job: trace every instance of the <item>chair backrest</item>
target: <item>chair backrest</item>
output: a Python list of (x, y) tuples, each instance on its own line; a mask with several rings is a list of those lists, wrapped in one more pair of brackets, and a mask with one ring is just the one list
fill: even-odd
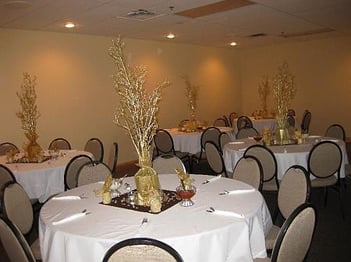
[(12, 181), (16, 181), (16, 179), (11, 170), (5, 166), (1, 164), (0, 165), (0, 190), (7, 182)]
[(233, 124), (234, 126), (234, 121), (238, 116), (239, 115), (235, 112), (231, 112), (229, 115), (229, 119), (230, 125), (231, 126), (234, 128), (234, 127)]
[(114, 141), (110, 147), (110, 149), (107, 164), (110, 169), (112, 173), (112, 174), (116, 173), (116, 168), (118, 157), (119, 150), (118, 143)]
[(0, 155), (6, 155), (7, 152), (11, 150), (18, 151), (18, 149), (16, 145), (12, 143), (8, 142), (5, 142), (0, 144)]
[(154, 138), (154, 143), (156, 148), (157, 154), (157, 155), (164, 154), (175, 154), (173, 138), (172, 137), (168, 131), (164, 129), (157, 129)]
[(287, 170), (284, 175), (280, 183), (278, 194), (278, 204), (279, 210), (282, 215), (285, 219), (300, 205), (309, 201), (311, 186), (310, 177), (309, 179), (308, 173), (304, 167), (298, 165), (294, 165)]
[(227, 177), (227, 173), (226, 171), (224, 162), (223, 157), (217, 145), (211, 141), (207, 141), (205, 144), (205, 151), (208, 163), (212, 171), (216, 174), (222, 174), (226, 177)]
[(290, 115), (288, 115), (287, 118), (287, 122), (289, 127), (295, 127), (295, 120), (294, 116)]
[(71, 150), (71, 146), (69, 142), (64, 138), (56, 138), (50, 142), (48, 149), (51, 150), (56, 150), (54, 149), (63, 150)]
[(104, 154), (104, 147), (102, 141), (98, 138), (92, 138), (88, 140), (85, 145), (84, 150), (93, 154), (95, 162), (96, 161), (103, 162)]
[(288, 109), (287, 115), (290, 116), (294, 116), (292, 117), (296, 116), (295, 110), (293, 109)]
[(223, 150), (225, 145), (230, 142), (232, 141), (229, 135), (227, 135), (229, 134), (225, 132), (221, 132), (219, 139), (219, 144), (221, 153), (223, 154)]
[(302, 133), (307, 133), (309, 132), (309, 128), (311, 120), (311, 112), (307, 110), (305, 110), (303, 116), (301, 124), (301, 129)]
[(29, 233), (32, 228), (33, 223), (34, 219), (33, 210), (31, 202), (27, 194), (20, 184), (14, 181), (8, 181), (4, 186), (2, 190), (2, 195), (1, 204), (3, 211), (4, 216), (17, 226), (21, 232), (25, 235)]
[(103, 259), (103, 262), (111, 262), (124, 261), (135, 262), (144, 261), (149, 262), (153, 261), (174, 262), (182, 262), (183, 260), (177, 251), (167, 244), (158, 240), (149, 238), (134, 238), (130, 239), (127, 239), (116, 244), (111, 247), (106, 253)]
[(98, 161), (94, 161), (92, 162), (88, 162), (81, 166), (79, 170), (78, 169), (77, 180), (77, 186), (81, 186), (84, 185), (98, 182), (103, 181), (105, 181), (107, 177), (111, 174), (111, 171), (108, 166), (104, 163)]
[(338, 179), (340, 179), (340, 171), (342, 159), (342, 153), (340, 148), (336, 142), (330, 141), (321, 141), (313, 146), (309, 154), (308, 159), (308, 171), (314, 176), (318, 178), (327, 178), (337, 174)]
[(248, 156), (248, 155), (256, 157), (260, 162), (262, 166), (263, 172), (263, 182), (267, 182), (274, 179), (276, 180), (276, 183), (278, 183), (277, 178), (277, 162), (275, 157), (272, 151), (268, 148), (264, 146), (259, 144), (255, 144), (247, 148), (245, 152), (244, 151), (244, 156)]
[(280, 230), (272, 251), (271, 262), (287, 262), (304, 261), (310, 247), (313, 237), (315, 229), (316, 219), (316, 213), (315, 209), (312, 205), (308, 203), (309, 204), (303, 204), (296, 208), (293, 212), (284, 223)]
[(1, 243), (10, 261), (23, 262), (35, 262), (36, 260), (28, 243), (21, 232), (16, 225), (6, 218), (0, 218), (0, 235)]
[(247, 128), (243, 128), (239, 129), (236, 135), (237, 140), (238, 139), (241, 139), (251, 137), (257, 136), (259, 134), (257, 130), (255, 128), (251, 127), (245, 127)]
[(256, 189), (256, 190), (260, 191), (262, 190), (263, 178), (263, 170), (261, 164), (258, 159), (253, 156), (243, 156), (243, 157), (239, 159), (235, 166), (232, 174), (232, 178), (246, 183), (250, 185)]
[(246, 128), (253, 127), (253, 124), (250, 118), (246, 116), (245, 116), (241, 115), (243, 116), (238, 117), (237, 122), (237, 129), (239, 130), (243, 128)]
[(186, 173), (186, 169), (183, 162), (182, 163), (181, 159), (176, 156), (168, 154), (164, 154), (157, 157), (153, 160), (153, 169), (159, 174), (177, 174), (176, 170), (174, 169), (179, 169), (184, 171)]
[(221, 132), (217, 127), (209, 127), (205, 129), (201, 135), (201, 146), (203, 151), (205, 148), (205, 144), (206, 142), (210, 141), (216, 144), (217, 147), (219, 147), (219, 139)]
[(331, 124), (327, 129), (325, 135), (327, 137), (331, 137), (345, 141), (345, 131), (342, 125), (338, 124)]
[(77, 187), (78, 182), (77, 180), (78, 172), (81, 167), (82, 166), (87, 163), (92, 163), (93, 160), (88, 156), (86, 155), (77, 155), (70, 160), (65, 169), (64, 177), (65, 189), (66, 190), (71, 189), (75, 187)]
[(219, 127), (223, 127), (227, 126), (227, 121), (222, 117), (217, 118), (214, 122), (213, 125), (214, 126)]

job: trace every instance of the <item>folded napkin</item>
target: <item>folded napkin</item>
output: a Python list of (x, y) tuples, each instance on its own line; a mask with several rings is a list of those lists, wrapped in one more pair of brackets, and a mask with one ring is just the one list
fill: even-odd
[(74, 220), (85, 216), (91, 213), (83, 212), (82, 212), (80, 213), (74, 214), (60, 220), (56, 221), (55, 221), (51, 224), (56, 225), (58, 225), (69, 222)]
[(206, 184), (217, 180), (220, 178), (221, 178), (222, 175), (217, 175), (219, 176), (216, 176), (203, 182), (202, 184)]
[(230, 211), (218, 210), (217, 209), (215, 210), (212, 212), (210, 212), (217, 215), (228, 216), (238, 218), (244, 218), (246, 217), (242, 214), (239, 214), (235, 212)]
[(51, 199), (56, 200), (78, 200), (83, 199), (79, 196), (57, 196), (59, 197), (54, 197)]
[(249, 189), (240, 189), (229, 191), (225, 191), (220, 193), (220, 195), (226, 195), (239, 194), (243, 194), (248, 193), (255, 192), (255, 189), (253, 188)]

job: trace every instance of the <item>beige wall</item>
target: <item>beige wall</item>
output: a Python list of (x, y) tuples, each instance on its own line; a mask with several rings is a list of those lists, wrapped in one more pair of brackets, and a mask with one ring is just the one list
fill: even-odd
[[(19, 109), (19, 103), (15, 93), (20, 89), (23, 71), (37, 76), (37, 84), (38, 106), (41, 112), (38, 125), (39, 142), (45, 149), (53, 138), (62, 136), (68, 139), (75, 149), (83, 148), (85, 142), (91, 137), (99, 137), (104, 141), (106, 152), (113, 141), (118, 141), (120, 146), (120, 162), (137, 158), (126, 132), (112, 123), (114, 109), (118, 104), (118, 98), (114, 90), (111, 77), (114, 67), (111, 59), (108, 55), (108, 49), (111, 44), (111, 38), (66, 34), (12, 30), (0, 30), (0, 108), (2, 115), (0, 141), (12, 141), (20, 147), (25, 140), (19, 119), (14, 115)], [(133, 64), (145, 64), (149, 70), (148, 86), (152, 86), (168, 78), (173, 84), (164, 91), (159, 117), (160, 128), (176, 126), (178, 121), (187, 117), (186, 100), (184, 94), (185, 86), (182, 76), (187, 74), (194, 84), (201, 85), (198, 112), (199, 118), (211, 122), (219, 115), (240, 110), (240, 83), (239, 60), (235, 52), (229, 50), (168, 43), (126, 39), (126, 55)]]
[(291, 72), (295, 77), (297, 89), (297, 94), (292, 104), (292, 108), (296, 108), (297, 116), (301, 118), (304, 110), (309, 109), (312, 113), (312, 119), (310, 129), (310, 133), (319, 134), (323, 134), (328, 125), (332, 123), (341, 123), (346, 128), (346, 135), (351, 135), (351, 120), (350, 116), (351, 88), (351, 37), (336, 37), (338, 38), (302, 42), (258, 48), (240, 51), (241, 61), (241, 66), (242, 112), (249, 114), (256, 109), (256, 105), (260, 103), (257, 93), (258, 86), (264, 75), (272, 77), (276, 74), (278, 66), (284, 61), (288, 63)]

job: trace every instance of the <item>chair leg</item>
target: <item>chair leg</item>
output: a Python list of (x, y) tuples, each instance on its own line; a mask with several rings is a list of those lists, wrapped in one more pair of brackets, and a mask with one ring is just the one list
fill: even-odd
[(324, 207), (326, 207), (327, 203), (328, 194), (328, 190), (327, 187), (324, 187)]

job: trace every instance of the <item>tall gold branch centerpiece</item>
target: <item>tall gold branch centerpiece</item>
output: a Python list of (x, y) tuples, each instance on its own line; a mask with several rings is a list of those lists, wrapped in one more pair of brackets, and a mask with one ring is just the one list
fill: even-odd
[(149, 206), (153, 199), (160, 199), (160, 186), (157, 173), (152, 168), (151, 156), (152, 148), (152, 141), (158, 127), (158, 122), (157, 115), (159, 108), (159, 103), (161, 99), (161, 93), (162, 89), (170, 84), (169, 81), (165, 81), (159, 85), (149, 93), (144, 86), (147, 74), (146, 66), (139, 66), (131, 67), (126, 61), (124, 54), (124, 43), (120, 37), (116, 40), (112, 41), (112, 45), (109, 49), (109, 54), (112, 58), (116, 67), (113, 77), (115, 89), (120, 99), (120, 106), (115, 110), (114, 123), (123, 128), (127, 131), (135, 148), (138, 155), (140, 169), (135, 175), (135, 180), (137, 191), (137, 204)]
[(189, 131), (196, 131), (197, 129), (197, 125), (196, 112), (198, 96), (199, 86), (197, 85), (192, 84), (188, 76), (184, 76), (183, 78), (185, 82), (186, 89), (185, 90), (185, 94), (187, 98), (187, 101), (189, 109), (189, 124), (190, 122), (189, 128), (188, 126)]
[(270, 88), (270, 84), (268, 76), (264, 76), (262, 81), (259, 85), (258, 90), (259, 97), (261, 101), (262, 111), (262, 116), (265, 117), (263, 118), (268, 117), (268, 110), (267, 103), (267, 99), (271, 91)]
[(287, 116), (288, 108), (291, 102), (294, 98), (296, 94), (296, 89), (294, 81), (294, 77), (289, 71), (288, 65), (285, 61), (281, 66), (278, 67), (278, 72), (273, 80), (273, 97), (275, 102), (276, 110), (276, 115), (277, 125), (276, 136), (278, 144), (284, 144), (289, 138), (287, 127)]
[(16, 94), (20, 101), (21, 110), (16, 113), (17, 117), (21, 120), (22, 128), (25, 132), (25, 135), (29, 141), (24, 145), (25, 157), (29, 162), (39, 162), (41, 157), (41, 152), (42, 150), (40, 146), (37, 142), (38, 136), (36, 128), (37, 128), (37, 121), (40, 116), (40, 113), (37, 107), (36, 102), (37, 97), (35, 89), (36, 83), (36, 76), (31, 77), (26, 71), (23, 75), (23, 82), (21, 86), (21, 90), (18, 92)]

